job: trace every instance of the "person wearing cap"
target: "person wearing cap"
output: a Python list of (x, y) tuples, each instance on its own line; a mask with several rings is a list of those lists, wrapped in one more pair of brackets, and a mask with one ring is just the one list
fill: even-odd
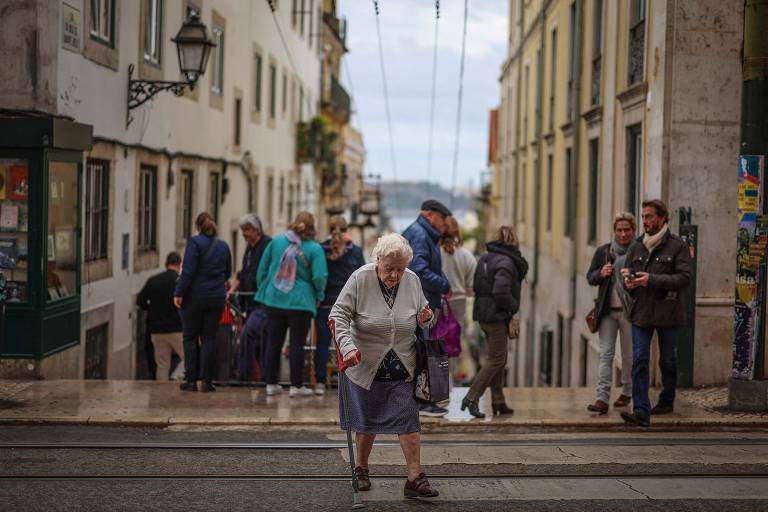
[[(420, 279), (423, 291), (431, 309), (435, 312), (439, 311), (442, 295), (450, 295), (450, 287), (448, 279), (442, 271), (442, 263), (439, 242), (446, 225), (446, 218), (452, 215), (450, 210), (440, 202), (432, 198), (423, 202), (419, 216), (401, 235), (409, 242), (413, 252), (413, 258), (408, 266)], [(423, 404), (420, 409), (420, 416), (444, 416), (449, 410), (432, 404)]]

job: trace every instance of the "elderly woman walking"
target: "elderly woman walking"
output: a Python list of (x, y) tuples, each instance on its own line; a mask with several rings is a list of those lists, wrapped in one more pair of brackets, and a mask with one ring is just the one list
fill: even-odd
[[(360, 490), (370, 490), (368, 460), (377, 434), (397, 434), (406, 460), (409, 475), (404, 488), (404, 496), (409, 498), (438, 496), (421, 470), (419, 407), (414, 397), (412, 380), (416, 364), (416, 327), (426, 328), (433, 322), (433, 314), (423, 293), (420, 281), (416, 274), (406, 268), (414, 254), (407, 241), (397, 233), (380, 237), (372, 255), (375, 262), (364, 265), (351, 275), (331, 311), (330, 316), (344, 361), (352, 367), (347, 370), (349, 428), (355, 432), (359, 463), (355, 471)], [(348, 428), (342, 414), (342, 429)]]

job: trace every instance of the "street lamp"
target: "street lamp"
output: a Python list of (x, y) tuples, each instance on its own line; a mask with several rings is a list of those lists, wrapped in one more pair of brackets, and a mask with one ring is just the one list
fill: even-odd
[(177, 96), (181, 96), (186, 88), (193, 90), (198, 79), (205, 71), (211, 49), (216, 46), (208, 37), (206, 27), (201, 21), (197, 14), (192, 14), (188, 20), (184, 23), (175, 37), (171, 39), (176, 45), (180, 71), (187, 81), (162, 81), (133, 79), (134, 64), (130, 64), (128, 70), (128, 95), (126, 121), (126, 128), (131, 124), (130, 110), (136, 108), (149, 100), (161, 91), (169, 90)]

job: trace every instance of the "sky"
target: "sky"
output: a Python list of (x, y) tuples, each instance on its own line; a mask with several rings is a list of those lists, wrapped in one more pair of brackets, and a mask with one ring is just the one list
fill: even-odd
[[(344, 57), (346, 69), (342, 71), (342, 83), (353, 97), (354, 115), (351, 123), (363, 132), (367, 155), (366, 172), (382, 174), (382, 179), (427, 180), (430, 104), (435, 22), (435, 2), (431, 0), (379, 0), (381, 33), (389, 96), (397, 175), (393, 171), (380, 66), (373, 0), (339, 0), (339, 15), (348, 21), (347, 44), (350, 51)], [(488, 126), (489, 111), (500, 103), (498, 79), (506, 50), (508, 1), (504, 0), (469, 0), (462, 115), (457, 174), (457, 189), (479, 185), (481, 171), (487, 168)], [(447, 188), (451, 187), (458, 94), (464, 2), (460, 0), (440, 0), (438, 55), (431, 181), (440, 183)]]

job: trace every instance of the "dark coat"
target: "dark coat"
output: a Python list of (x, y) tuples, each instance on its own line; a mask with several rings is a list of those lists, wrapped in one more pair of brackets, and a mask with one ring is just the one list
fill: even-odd
[[(190, 239), (185, 251), (182, 270), (175, 292), (175, 296), (194, 299), (201, 298), (224, 298), (226, 294), (225, 283), (231, 276), (231, 255), (229, 247), (224, 241), (203, 235), (196, 235)], [(201, 261), (210, 245), (213, 241), (217, 244), (205, 260)]]
[(440, 307), (441, 296), (448, 293), (450, 289), (449, 281), (442, 271), (441, 256), (439, 244), (440, 234), (429, 222), (426, 218), (421, 215), (401, 234), (409, 243), (413, 251), (413, 258), (408, 266), (420, 279), (424, 295), (434, 311)]
[(691, 261), (688, 245), (677, 236), (668, 232), (653, 252), (649, 253), (641, 238), (628, 250), (625, 267), (634, 272), (646, 272), (650, 273), (648, 287), (640, 287), (628, 291), (633, 299), (629, 317), (632, 324), (642, 327), (663, 327), (681, 325), (685, 322), (685, 313), (680, 292), (691, 284)]
[[(604, 316), (610, 313), (610, 297), (614, 284), (613, 276), (603, 277), (599, 274), (602, 268), (606, 263), (614, 263), (615, 257), (610, 249), (612, 244), (608, 243), (597, 248), (587, 273), (587, 281), (592, 286), (599, 286), (598, 295), (595, 301), (597, 312), (596, 316), (598, 325)], [(614, 269), (617, 273), (620, 269)]]
[(177, 272), (169, 269), (161, 273), (149, 278), (137, 296), (136, 305), (149, 313), (150, 333), (167, 333), (182, 332), (181, 318), (178, 310), (173, 303), (174, 291), (178, 277)]
[(473, 286), (475, 295), (473, 310), (473, 320), (484, 323), (506, 323), (519, 311), (521, 290), (521, 283), (527, 272), (529, 266), (517, 247), (508, 246), (498, 242), (487, 243), (487, 253), (480, 257), (475, 273)]
[(365, 264), (365, 260), (361, 248), (349, 242), (347, 244), (347, 249), (345, 253), (336, 260), (331, 260), (327, 258), (331, 252), (330, 241), (326, 241), (321, 244), (326, 254), (328, 274), (325, 296), (320, 306), (329, 307), (333, 306), (347, 281), (353, 272)]
[(244, 292), (255, 292), (257, 289), (257, 272), (260, 261), (265, 249), (272, 238), (266, 235), (262, 235), (259, 240), (254, 246), (248, 245), (243, 256), (242, 265), (241, 269), (237, 274), (237, 278), (240, 282), (239, 291)]

